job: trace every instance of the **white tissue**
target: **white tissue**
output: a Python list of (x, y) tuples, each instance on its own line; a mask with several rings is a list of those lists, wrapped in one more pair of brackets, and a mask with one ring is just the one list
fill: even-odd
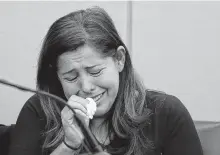
[(95, 114), (96, 110), (96, 102), (91, 98), (87, 98), (85, 99), (89, 100), (89, 104), (87, 104), (87, 114), (90, 119), (93, 119), (93, 115)]

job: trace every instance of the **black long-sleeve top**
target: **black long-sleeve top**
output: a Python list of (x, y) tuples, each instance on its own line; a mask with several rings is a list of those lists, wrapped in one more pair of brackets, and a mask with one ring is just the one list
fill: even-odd
[[(155, 149), (152, 155), (203, 155), (200, 141), (198, 135), (191, 117), (188, 111), (178, 98), (174, 96), (152, 91), (148, 91), (148, 96), (147, 94), (146, 100), (151, 100), (150, 104), (147, 105), (147, 108), (151, 109), (153, 113), (150, 118), (151, 119), (151, 123), (146, 134), (155, 144)], [(42, 155), (42, 146), (44, 139), (41, 135), (45, 128), (46, 122), (46, 118), (41, 106), (38, 96), (34, 95), (26, 102), (21, 111), (18, 117), (12, 136), (11, 143), (9, 151), (9, 155)], [(122, 145), (120, 144), (124, 141), (116, 140), (112, 146)]]

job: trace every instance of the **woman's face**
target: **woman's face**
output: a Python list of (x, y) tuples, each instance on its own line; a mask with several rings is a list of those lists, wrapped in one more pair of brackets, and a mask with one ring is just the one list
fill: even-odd
[(85, 98), (90, 97), (94, 99), (97, 104), (97, 109), (94, 117), (100, 117), (110, 110), (114, 102), (118, 92), (119, 84), (119, 72), (123, 71), (124, 64), (124, 60), (125, 52), (124, 48), (120, 46), (117, 50), (120, 56), (119, 55), (120, 60), (116, 58), (108, 57), (102, 57), (98, 51), (94, 47), (87, 45), (83, 45), (85, 46), (80, 47), (76, 50), (64, 53), (59, 56), (57, 63), (58, 69), (57, 73), (63, 89), (65, 95), (68, 100), (70, 96), (75, 95)]

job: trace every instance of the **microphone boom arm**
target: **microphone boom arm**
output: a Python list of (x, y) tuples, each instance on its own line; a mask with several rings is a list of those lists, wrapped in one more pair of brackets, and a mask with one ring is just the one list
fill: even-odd
[(91, 132), (89, 128), (79, 119), (75, 113), (74, 109), (69, 105), (68, 105), (66, 101), (59, 97), (55, 95), (48, 93), (49, 92), (40, 91), (25, 87), (20, 85), (14, 84), (3, 79), (0, 79), (0, 83), (2, 84), (16, 88), (22, 91), (30, 92), (38, 94), (47, 96), (52, 98), (58, 101), (66, 106), (71, 109), (71, 110), (74, 114), (75, 118), (81, 129), (83, 133), (85, 138), (86, 138), (88, 142), (91, 146), (90, 148), (93, 148), (92, 153), (96, 153), (104, 151), (103, 150), (101, 146), (100, 146), (94, 136)]

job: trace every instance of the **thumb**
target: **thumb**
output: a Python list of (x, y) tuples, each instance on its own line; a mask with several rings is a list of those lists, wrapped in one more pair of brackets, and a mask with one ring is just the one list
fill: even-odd
[(89, 123), (90, 121), (88, 116), (80, 110), (76, 109), (75, 108), (76, 117), (78, 117), (82, 122), (83, 123), (87, 126), (89, 126)]

